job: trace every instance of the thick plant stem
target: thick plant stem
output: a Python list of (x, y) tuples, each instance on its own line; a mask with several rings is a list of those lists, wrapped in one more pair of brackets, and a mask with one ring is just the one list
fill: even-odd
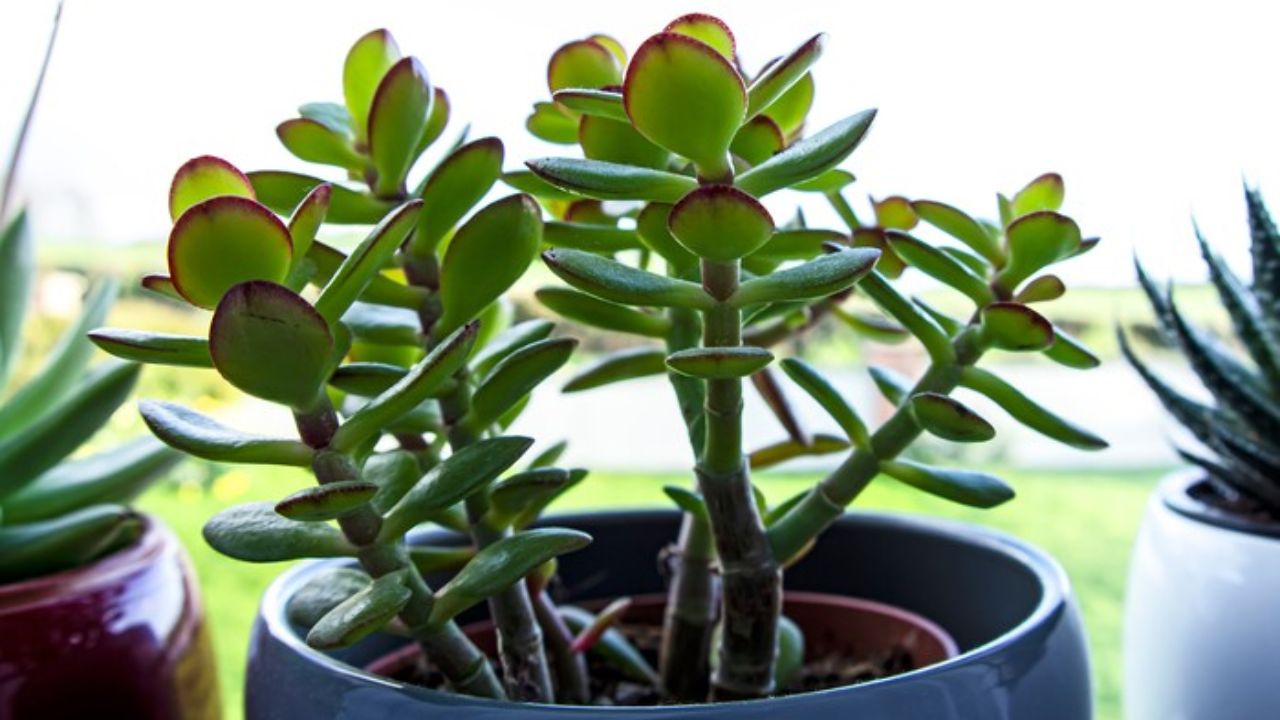
[[(754, 499), (742, 449), (742, 384), (739, 378), (707, 380), (705, 408), (706, 441), (696, 470), (720, 564), (723, 587), (723, 614), (719, 665), (712, 679), (712, 698), (718, 700), (754, 698), (770, 695), (774, 688), (773, 670), (778, 618), (781, 608), (781, 569), (774, 556)], [(739, 264), (702, 261), (703, 286), (712, 297), (722, 301), (704, 313), (703, 346), (708, 347), (734, 347), (742, 345), (740, 311), (724, 302), (732, 295), (738, 284)]]
[[(435, 600), (430, 588), (410, 560), (401, 539), (391, 543), (377, 541), (383, 518), (369, 506), (365, 505), (342, 516), (338, 522), (345, 536), (359, 548), (357, 557), (365, 571), (375, 578), (394, 572), (404, 571), (407, 586), (411, 593), (410, 599), (398, 616), (427, 655), (459, 692), (478, 696), (503, 699), (506, 693), (484, 654), (451, 622), (433, 628), (427, 623)], [(333, 433), (338, 427), (337, 416), (327, 399), (323, 395), (315, 408), (295, 415), (297, 427), (304, 442), (317, 451), (313, 464), (313, 471), (318, 481), (323, 484), (360, 479), (360, 471), (351, 457), (328, 449)]]
[(706, 699), (709, 688), (709, 667), (711, 640), (718, 613), (719, 593), (719, 577), (713, 572), (714, 550), (708, 525), (700, 518), (687, 514), (683, 518), (678, 544), (670, 553), (671, 580), (664, 620), (664, 629), (660, 651), (660, 672), (664, 697), (668, 700), (682, 702), (699, 702)]
[[(517, 584), (488, 599), (488, 605), (497, 633), (500, 659), (506, 691), (513, 700), (548, 703), (554, 699), (550, 670), (543, 644), (541, 630), (534, 615), (532, 603), (524, 583)], [(402, 250), (401, 255), (407, 277), (411, 284), (430, 290), (428, 297), (418, 312), (422, 335), (429, 343), (442, 310), (437, 293), (439, 286), (439, 264), (434, 252), (417, 255)], [(455, 378), (454, 388), (439, 402), (450, 446), (455, 452), (477, 441), (476, 434), (461, 422), (470, 406), (470, 391), (464, 372)], [(509, 534), (509, 529), (492, 527), (485, 518), (489, 501), (481, 491), (466, 500), (466, 512), (473, 540), (480, 549)]]
[(546, 647), (555, 669), (557, 701), (566, 704), (587, 704), (590, 698), (588, 669), (583, 654), (573, 652), (572, 647), (573, 634), (564, 622), (549, 595), (540, 588), (533, 588), (531, 580), (529, 589), (535, 615), (546, 640)]
[[(508, 695), (515, 700), (544, 703), (554, 702), (554, 692), (542, 635), (526, 585), (522, 582), (516, 584), (489, 598), (488, 605), (497, 633), (500, 660), (503, 668), (503, 679)], [(440, 400), (442, 417), (449, 431), (447, 439), (455, 452), (474, 443), (478, 438), (462, 421), (469, 407), (470, 397), (465, 375), (457, 379), (453, 390)], [(510, 535), (510, 528), (492, 526), (486, 516), (489, 508), (488, 499), (482, 491), (469, 497), (465, 503), (473, 540), (480, 549)]]
[[(910, 410), (909, 403), (903, 401), (887, 421), (872, 434), (869, 447), (857, 449), (839, 466), (815, 486), (805, 498), (771, 526), (769, 533), (774, 555), (785, 560), (796, 554), (840, 516), (844, 510), (869, 484), (879, 472), (881, 462), (895, 458), (913, 442), (923, 431)], [(946, 362), (933, 362), (907, 396), (923, 392), (948, 394), (958, 387), (963, 368), (976, 364), (985, 350), (978, 340), (976, 332), (971, 329), (960, 333), (952, 343), (954, 360)]]

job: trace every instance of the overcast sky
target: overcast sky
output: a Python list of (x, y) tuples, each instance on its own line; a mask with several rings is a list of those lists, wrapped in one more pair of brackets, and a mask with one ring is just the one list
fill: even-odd
[[(819, 92), (811, 118), (814, 129), (868, 106), (881, 110), (866, 141), (845, 165), (860, 177), (853, 196), (899, 194), (943, 200), (981, 214), (994, 215), (994, 197), (1049, 169), (1067, 177), (1067, 211), (1105, 243), (1063, 274), (1080, 284), (1130, 283), (1129, 257), (1134, 249), (1167, 274), (1200, 276), (1189, 224), (1193, 212), (1206, 232), (1237, 265), (1245, 259), (1241, 178), (1261, 184), (1280, 212), (1280, 14), (1271, 3), (975, 2), (757, 2), (645, 0), (641, 2), (406, 2), (70, 0), (20, 182), (45, 242), (87, 239), (103, 243), (160, 238), (168, 231), (165, 196), (171, 172), (189, 156), (220, 154), (245, 169), (282, 167), (314, 172), (280, 148), (272, 130), (303, 101), (341, 99), (340, 68), (349, 43), (373, 27), (391, 28), (404, 52), (417, 55), (453, 100), (455, 128), (470, 120), (476, 136), (495, 133), (507, 141), (507, 165), (558, 151), (526, 136), (522, 125), (531, 102), (545, 97), (545, 60), (561, 42), (602, 31), (632, 48), (675, 16), (695, 9), (716, 14), (731, 24), (746, 67), (755, 68), (821, 30), (831, 38), (816, 71)], [(12, 137), (36, 69), (53, 9), (51, 0), (0, 1), (0, 137)]]

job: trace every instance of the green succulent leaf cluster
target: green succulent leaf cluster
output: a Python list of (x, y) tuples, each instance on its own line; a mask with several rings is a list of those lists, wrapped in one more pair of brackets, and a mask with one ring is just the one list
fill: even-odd
[[(86, 295), (81, 313), (67, 328), (31, 378), (0, 393), (0, 521), (0, 582), (14, 582), (80, 566), (134, 543), (141, 534), (146, 522), (126, 505), (181, 458), (180, 454), (151, 439), (137, 440), (72, 459), (71, 455), (88, 442), (128, 399), (141, 369), (136, 363), (111, 361), (92, 364), (93, 346), (84, 334), (103, 321), (117, 294), (116, 283), (105, 279), (94, 284)], [(24, 211), (11, 219), (0, 233), (0, 290), (6, 296), (0, 304), (0, 390), (4, 387), (3, 374), (17, 363), (31, 281), (34, 277), (32, 238)]]
[[(390, 34), (381, 29), (362, 36), (349, 51), (343, 71), (343, 103), (309, 103), (276, 129), (281, 142), (299, 159), (341, 169), (344, 183), (283, 171), (243, 172), (225, 160), (204, 155), (181, 166), (171, 186), (167, 274), (147, 277), (142, 285), (211, 313), (206, 336), (185, 337), (102, 327), (90, 335), (103, 350), (135, 362), (211, 368), (226, 381), (251, 396), (290, 409), (297, 432), (265, 437), (230, 428), (192, 409), (154, 400), (141, 403), (142, 416), (159, 440), (190, 455), (222, 462), (310, 467), (318, 484), (272, 502), (232, 507), (209, 520), (204, 535), (214, 549), (249, 563), (313, 557), (353, 558), (358, 567), (342, 567), (340, 582), (300, 594), (291, 612), (307, 618), (308, 643), (324, 649), (346, 646), (379, 629), (413, 636), (462, 693), (554, 701), (549, 680), (527, 697), (526, 669), (503, 663), (504, 681), (452, 622), (457, 613), (479, 602), (530, 612), (523, 579), (555, 557), (580, 548), (591, 539), (579, 532), (552, 528), (528, 529), (550, 502), (585, 477), (585, 471), (553, 467), (557, 451), (516, 468), (534, 441), (505, 433), (537, 386), (567, 361), (577, 342), (551, 336), (552, 324), (536, 320), (504, 328), (504, 295), (534, 261), (544, 242), (541, 209), (529, 195), (515, 194), (484, 204), (501, 172), (504, 146), (495, 138), (460, 140), (418, 176), (419, 159), (443, 133), (450, 114), (447, 94), (432, 86), (417, 59), (402, 56)], [(408, 548), (404, 536), (426, 522), (464, 534), (460, 548)], [(329, 225), (370, 225), (362, 241), (346, 250), (324, 239)], [(456, 572), (442, 588), (429, 587), (423, 573)], [(525, 638), (529, 626), (499, 629)]]
[(1276, 440), (1280, 422), (1280, 234), (1258, 190), (1245, 188), (1253, 279), (1246, 283), (1222, 259), (1197, 229), (1197, 243), (1224, 312), (1229, 317), (1237, 345), (1243, 352), (1234, 351), (1188, 319), (1171, 287), (1162, 286), (1136, 262), (1139, 282), (1152, 307), (1160, 334), (1168, 344), (1178, 349), (1213, 401), (1207, 402), (1187, 395), (1169, 383), (1136, 353), (1124, 331), (1119, 332), (1122, 351), (1171, 416), (1189, 432), (1193, 441), (1178, 445), (1179, 456), (1204, 471), (1221, 503), (1244, 513), (1259, 510), (1273, 517), (1280, 516), (1280, 446)]
[[(719, 562), (725, 593), (772, 594), (777, 589), (733, 576), (755, 562), (757, 578), (768, 573), (768, 563), (715, 556), (726, 548), (738, 553), (757, 532), (776, 567), (793, 562), (872, 479), (881, 475), (956, 502), (987, 508), (1012, 498), (1013, 490), (989, 474), (910, 463), (897, 457), (923, 432), (954, 442), (985, 442), (996, 436), (996, 426), (952, 395), (961, 386), (985, 395), (1030, 429), (1078, 448), (1106, 447), (1098, 436), (1053, 414), (976, 363), (987, 350), (1040, 353), (1070, 368), (1092, 368), (1098, 359), (1041, 313), (1039, 307), (1065, 293), (1052, 266), (1088, 251), (1097, 243), (1060, 211), (1065, 193), (1061, 177), (1050, 172), (999, 201), (995, 221), (981, 220), (945, 203), (892, 196), (871, 199), (871, 218), (862, 218), (842, 194), (855, 177), (841, 166), (867, 135), (876, 111), (862, 111), (812, 133), (807, 120), (816, 87), (811, 73), (825, 46), (825, 36), (813, 37), (752, 75), (743, 71), (734, 34), (717, 18), (698, 14), (680, 17), (629, 54), (598, 36), (565, 44), (553, 55), (549, 69), (550, 100), (537, 103), (527, 125), (534, 135), (555, 144), (579, 146), (581, 157), (551, 157), (527, 161), (528, 173), (508, 173), (503, 180), (536, 196), (550, 215), (542, 261), (570, 287), (544, 287), (536, 296), (548, 310), (577, 323), (637, 338), (638, 343), (586, 364), (563, 388), (570, 393), (666, 372), (689, 432), (701, 493), (721, 495), (717, 517), (698, 493), (669, 487), (672, 498), (698, 530), (684, 535), (670, 603), (702, 607), (707, 598), (682, 595), (681, 573), (703, 572)], [(889, 421), (874, 429), (816, 368), (783, 352), (788, 342), (831, 316), (873, 341), (900, 342), (912, 336), (924, 346), (932, 364), (919, 379), (896, 378), (886, 367), (870, 371), (895, 411)], [(845, 453), (846, 461), (817, 487), (775, 507), (743, 508), (751, 494), (741, 446), (739, 382), (749, 377), (787, 437), (747, 455), (750, 468), (761, 469), (806, 455)], [(671, 697), (700, 700), (708, 685), (686, 679), (712, 672), (711, 695), (751, 687), (766, 695), (777, 681), (759, 673), (769, 645), (730, 634), (718, 650), (716, 667), (695, 667), (688, 658), (664, 657), (661, 682)], [(824, 195), (848, 227), (840, 230), (809, 227), (802, 216), (778, 223), (759, 200), (785, 190)], [(892, 281), (908, 272), (919, 272), (956, 292), (972, 309), (954, 318), (900, 292)], [(772, 367), (777, 356), (785, 374), (831, 416), (842, 435), (812, 433), (802, 427)], [(744, 622), (752, 635), (770, 623)]]

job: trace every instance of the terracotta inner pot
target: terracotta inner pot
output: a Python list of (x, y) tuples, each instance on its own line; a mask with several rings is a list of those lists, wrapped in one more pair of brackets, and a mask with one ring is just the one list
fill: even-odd
[[(958, 653), (957, 645), (950, 635), (938, 625), (919, 615), (884, 603), (832, 594), (800, 592), (787, 592), (784, 597), (784, 614), (799, 626), (805, 637), (806, 662), (834, 655), (858, 659), (879, 657), (902, 651), (909, 655), (911, 669), (919, 669), (953, 657)], [(417, 643), (409, 643), (365, 665), (365, 670), (385, 677), (402, 678), (411, 673), (422, 654)], [(661, 627), (666, 603), (666, 594), (636, 595), (624, 619), (625, 625)], [(465, 625), (464, 631), (489, 657), (496, 657), (496, 636), (489, 620)], [(609, 600), (576, 603), (588, 609), (601, 609)]]

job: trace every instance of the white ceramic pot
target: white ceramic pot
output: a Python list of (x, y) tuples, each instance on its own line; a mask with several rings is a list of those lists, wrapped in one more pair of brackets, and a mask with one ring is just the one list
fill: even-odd
[(1183, 471), (1164, 479), (1150, 500), (1134, 547), (1129, 576), (1125, 615), (1125, 707), (1127, 720), (1248, 720), (1280, 717), (1280, 525), (1255, 523), (1210, 507), (1194, 497), (1205, 481), (1199, 471)]

